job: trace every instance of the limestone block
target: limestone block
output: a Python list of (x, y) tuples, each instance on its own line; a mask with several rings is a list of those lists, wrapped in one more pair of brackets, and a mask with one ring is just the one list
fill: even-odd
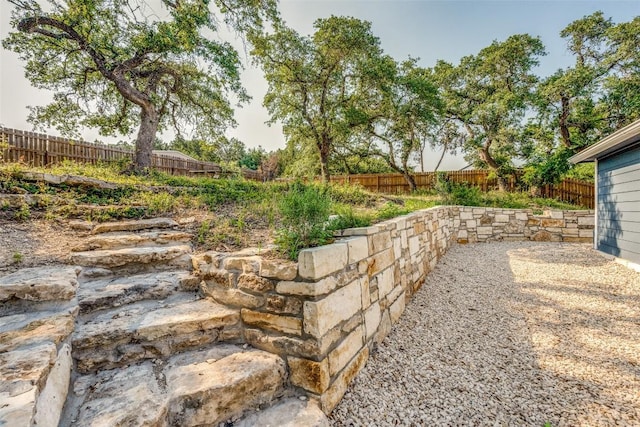
[(323, 393), (329, 386), (331, 377), (329, 370), (329, 359), (325, 358), (318, 362), (302, 358), (293, 357), (289, 356), (287, 360), (290, 371), (290, 380), (293, 385), (303, 388), (308, 391), (319, 394)]
[(541, 222), (541, 219), (539, 218), (529, 218), (527, 222), (527, 226), (531, 227), (532, 226), (539, 226)]
[(366, 227), (359, 227), (343, 230), (342, 236), (366, 236), (370, 235), (375, 234), (381, 231), (381, 227), (377, 225)]
[(529, 218), (529, 214), (525, 212), (516, 212), (515, 215), (516, 220), (521, 221), (527, 221)]
[(553, 237), (553, 235), (547, 231), (543, 230), (540, 230), (531, 236), (530, 239), (534, 241), (552, 241)]
[(579, 232), (579, 237), (584, 238), (593, 238), (594, 230), (592, 229), (580, 229)]
[(341, 322), (350, 318), (362, 308), (361, 286), (359, 280), (355, 280), (342, 288), (330, 294), (326, 297), (318, 301), (306, 301), (303, 306), (304, 318), (304, 331), (317, 338), (321, 337), (332, 328)]
[(253, 295), (234, 288), (229, 289), (218, 285), (212, 282), (205, 281), (202, 286), (202, 290), (205, 295), (209, 296), (219, 303), (238, 307), (253, 308), (258, 308), (263, 306), (265, 302), (265, 297)]
[(370, 303), (370, 281), (368, 277), (369, 276), (365, 276), (361, 278), (360, 279), (362, 302), (362, 308), (365, 309), (369, 307)]
[(390, 319), (392, 323), (396, 323), (398, 321), (405, 309), (405, 294), (403, 291), (395, 301), (389, 308)]
[(31, 301), (71, 300), (75, 295), (78, 284), (77, 277), (81, 270), (79, 267), (65, 267), (46, 267), (26, 268), (0, 278), (0, 301), (5, 301), (14, 298)]
[(423, 221), (419, 221), (414, 224), (414, 232), (417, 234), (425, 233), (424, 232), (426, 229), (425, 223)]
[(389, 316), (389, 312), (385, 310), (382, 314), (379, 327), (377, 332), (375, 336), (375, 339), (378, 344), (384, 340), (391, 330), (392, 325), (391, 320)]
[(296, 263), (282, 260), (268, 260), (262, 259), (260, 263), (259, 274), (261, 276), (267, 278), (282, 280), (292, 280), (296, 278), (298, 265)]
[(420, 240), (418, 235), (409, 238), (409, 255), (413, 255), (417, 254), (420, 250)]
[(467, 230), (459, 230), (458, 233), (458, 239), (466, 239), (468, 238), (468, 234)]
[(477, 226), (477, 221), (472, 219), (473, 220), (467, 220), (465, 223), (467, 229), (475, 229)]
[(369, 278), (381, 271), (393, 264), (395, 260), (392, 247), (370, 257), (369, 256), (367, 271)]
[(280, 295), (271, 294), (266, 296), (266, 303), (264, 308), (268, 311), (280, 314), (285, 314), (300, 315), (302, 311), (302, 302), (298, 298), (292, 297), (287, 297)]
[(245, 418), (239, 421), (234, 423), (235, 427), (300, 427), (330, 427), (328, 419), (319, 407), (317, 402), (310, 400), (303, 401), (297, 398), (289, 398), (278, 402), (276, 405), (259, 412), (252, 413)]
[(461, 211), (459, 215), (460, 215), (460, 220), (472, 220), (473, 218), (473, 213), (470, 211)]
[(369, 254), (375, 254), (383, 250), (391, 247), (391, 236), (389, 231), (385, 231), (383, 232), (377, 233), (373, 235), (368, 236)]
[(338, 287), (338, 280), (333, 276), (329, 276), (317, 282), (280, 281), (276, 286), (276, 292), (287, 295), (307, 296), (314, 297), (328, 294)]
[(322, 395), (320, 399), (322, 409), (325, 414), (329, 414), (341, 400), (351, 382), (365, 365), (369, 357), (369, 351), (368, 347), (364, 347), (352, 361), (347, 366), (333, 382), (329, 389), (324, 393)]
[(402, 253), (401, 242), (400, 237), (396, 237), (398, 238), (393, 239), (393, 246), (394, 256), (397, 260), (398, 259), (401, 257)]
[(253, 273), (258, 274), (260, 270), (260, 265), (262, 261), (262, 258), (258, 256), (239, 256), (230, 256), (224, 259), (222, 263), (222, 268), (226, 270), (235, 271), (241, 271), (247, 273)]
[(332, 377), (345, 367), (350, 360), (358, 353), (363, 346), (363, 327), (361, 325), (350, 334), (328, 355), (329, 365), (329, 372)]
[(212, 365), (208, 361), (175, 367), (165, 370), (166, 383), (169, 397), (168, 408), (168, 425), (187, 427), (207, 425), (216, 425), (242, 413), (248, 407), (256, 407), (271, 401), (283, 390), (286, 373), (285, 362), (278, 356), (259, 351), (236, 353), (217, 361)]
[(474, 215), (475, 216), (480, 215), (480, 216), (485, 214), (487, 212), (487, 208), (479, 207), (474, 207), (473, 209), (472, 207), (472, 211)]
[(496, 214), (494, 220), (497, 223), (505, 223), (509, 222), (509, 215), (501, 214)]
[(493, 227), (489, 226), (488, 227), (484, 227), (480, 226), (482, 227), (477, 227), (477, 231), (478, 235), (492, 235), (494, 232)]
[(407, 221), (407, 217), (406, 216), (402, 216), (387, 221), (387, 222), (396, 224), (395, 225), (397, 230), (401, 230), (406, 228)]
[(595, 224), (595, 220), (594, 216), (582, 216), (577, 218), (579, 227), (580, 226), (594, 226)]
[(58, 425), (69, 387), (72, 365), (71, 350), (68, 344), (64, 344), (61, 348), (58, 353), (57, 359), (48, 377), (45, 385), (40, 395), (36, 404), (36, 411), (33, 420), (33, 424), (37, 426), (54, 425)]
[(378, 288), (379, 292), (379, 296), (381, 299), (383, 298), (392, 291), (395, 285), (395, 277), (393, 268), (388, 268), (376, 276), (376, 281)]
[(175, 221), (169, 218), (151, 218), (153, 219), (133, 220), (127, 221), (109, 222), (98, 224), (94, 227), (92, 233), (95, 234), (118, 231), (134, 231), (157, 228), (171, 228), (179, 226)]
[(341, 240), (340, 242), (347, 244), (348, 250), (348, 263), (351, 264), (356, 263), (364, 259), (369, 256), (369, 247), (368, 238), (364, 236), (360, 236), (356, 237), (353, 237)]
[(254, 347), (264, 350), (271, 353), (282, 355), (292, 355), (305, 358), (314, 359), (319, 359), (328, 349), (321, 346), (321, 343), (315, 339), (303, 339), (289, 336), (277, 335), (271, 335), (264, 331), (257, 329), (245, 329), (244, 333), (245, 341)]
[(565, 227), (565, 221), (562, 219), (541, 219), (540, 227), (553, 227), (560, 228)]
[(260, 293), (264, 293), (272, 290), (276, 287), (273, 281), (250, 273), (242, 273), (238, 278), (237, 287), (240, 289)]
[(268, 313), (264, 313), (242, 308), (241, 313), (241, 317), (245, 324), (263, 329), (267, 329), (293, 335), (297, 335), (300, 336), (302, 332), (302, 320), (296, 317), (284, 316)]
[(235, 287), (235, 280), (237, 276), (235, 273), (231, 273), (224, 269), (210, 268), (200, 270), (199, 276), (205, 280), (209, 283), (212, 283), (225, 288), (231, 288)]
[(564, 213), (563, 211), (553, 210), (551, 211), (546, 211), (544, 215), (549, 216), (553, 219), (563, 219), (564, 217)]
[(402, 230), (400, 233), (401, 245), (402, 249), (406, 249), (409, 247), (408, 238), (408, 234), (406, 230)]
[(366, 334), (366, 339), (369, 340), (376, 332), (380, 323), (381, 317), (381, 312), (379, 304), (376, 303), (371, 305), (364, 313), (365, 324)]
[(302, 250), (299, 255), (299, 273), (301, 277), (308, 279), (319, 279), (332, 273), (341, 270), (347, 266), (348, 260), (348, 246), (344, 243), (335, 243), (333, 244), (312, 248)]

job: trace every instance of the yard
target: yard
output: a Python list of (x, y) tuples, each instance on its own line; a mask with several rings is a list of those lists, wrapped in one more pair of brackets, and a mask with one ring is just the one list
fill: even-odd
[(640, 274), (606, 259), (591, 249), (590, 245), (518, 242), (454, 246), (428, 276), (425, 284), (412, 300), (399, 322), (352, 384), (344, 398), (331, 416), (334, 425), (460, 425), (561, 426), (640, 425)]

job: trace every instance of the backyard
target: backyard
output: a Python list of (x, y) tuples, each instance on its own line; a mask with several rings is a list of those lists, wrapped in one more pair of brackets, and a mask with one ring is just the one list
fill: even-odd
[(454, 246), (427, 277), (426, 282), (410, 303), (402, 317), (354, 381), (331, 417), (334, 425), (546, 425), (559, 426), (638, 425), (640, 417), (640, 274), (604, 258), (585, 244), (517, 242)]

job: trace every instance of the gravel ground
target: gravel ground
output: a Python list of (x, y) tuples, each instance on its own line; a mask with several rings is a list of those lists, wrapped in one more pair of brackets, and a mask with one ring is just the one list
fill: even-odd
[(495, 426), (603, 426), (607, 425), (640, 426), (640, 274), (602, 257), (587, 245), (521, 242), (454, 246), (428, 278), (388, 337), (378, 348), (330, 417), (333, 425)]

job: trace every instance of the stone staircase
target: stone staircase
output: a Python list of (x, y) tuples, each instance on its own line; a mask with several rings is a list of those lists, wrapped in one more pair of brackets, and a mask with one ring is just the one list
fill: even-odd
[(0, 331), (0, 401), (0, 426), (56, 425), (50, 420), (59, 419), (59, 426), (113, 426), (326, 425), (326, 418), (314, 403), (295, 397), (289, 386), (286, 364), (282, 357), (244, 345), (239, 309), (226, 307), (202, 295), (199, 278), (191, 274), (191, 235), (177, 230), (177, 224), (169, 219), (159, 219), (101, 224), (93, 228), (89, 237), (78, 244), (69, 259), (72, 264), (80, 267), (58, 267), (47, 270), (22, 271), (0, 279), (0, 301), (10, 301), (11, 310), (3, 303)]

